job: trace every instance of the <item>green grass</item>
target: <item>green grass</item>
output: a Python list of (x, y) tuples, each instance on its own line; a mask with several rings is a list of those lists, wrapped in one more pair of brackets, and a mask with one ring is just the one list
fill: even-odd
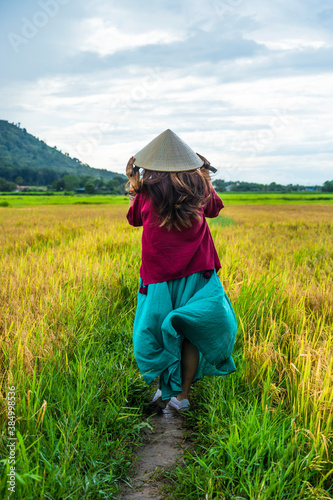
[(314, 203), (333, 203), (333, 193), (313, 192), (278, 193), (246, 193), (228, 192), (218, 193), (222, 199), (226, 204), (231, 205), (256, 204), (281, 204)]
[(208, 224), (209, 222), (210, 227), (218, 226), (222, 227), (226, 227), (231, 226), (236, 224), (236, 222), (230, 217), (220, 215), (213, 219), (208, 219)]
[[(326, 440), (315, 431), (319, 423), (311, 413), (308, 390), (303, 396), (307, 410), (282, 397), (288, 389), (291, 393), (287, 377), (281, 379), (278, 363), (271, 364), (267, 354), (267, 363), (256, 367), (257, 372), (250, 381), (247, 371), (248, 365), (244, 351), (249, 331), (259, 332), (261, 344), (270, 344), (274, 338), (272, 334), (272, 316), (282, 335), (276, 335), (274, 350), (279, 351), (285, 323), (292, 324), (292, 312), (285, 307), (284, 301), (285, 276), (278, 276), (270, 282), (245, 279), (239, 299), (234, 305), (239, 322), (238, 335), (234, 356), (238, 372), (223, 378), (207, 378), (194, 388), (192, 409), (187, 416), (187, 425), (194, 429), (194, 451), (185, 451), (185, 464), (165, 476), (172, 481), (172, 488), (166, 488), (166, 498), (242, 500), (306, 500), (331, 499), (333, 494), (332, 439)], [(322, 431), (323, 435), (332, 437), (332, 413), (328, 412)], [(283, 351), (287, 355), (291, 355), (289, 344)], [(299, 384), (295, 390), (299, 399)], [(302, 371), (306, 379), (310, 374)]]
[[(5, 355), (3, 368), (11, 373), (11, 382), (16, 388), (16, 495), (9, 497), (22, 500), (51, 499), (102, 499), (119, 498), (120, 481), (128, 479), (129, 467), (133, 460), (133, 449), (138, 442), (141, 431), (149, 425), (149, 419), (143, 412), (143, 407), (149, 400), (147, 388), (136, 366), (132, 346), (132, 326), (137, 285), (137, 277), (125, 272), (117, 287), (95, 287), (90, 277), (86, 277), (86, 286), (73, 298), (73, 282), (69, 281), (63, 288), (61, 303), (71, 303), (60, 319), (62, 331), (61, 343), (51, 357), (42, 351), (34, 364), (32, 373), (26, 373), (20, 341), (16, 347), (16, 361), (3, 344), (2, 351)], [(2, 413), (2, 430), (0, 438), (0, 498), (7, 498), (7, 476), (10, 464), (6, 464), (8, 437), (4, 411)], [(30, 337), (37, 335), (42, 346), (44, 333), (39, 327), (31, 324)], [(7, 393), (7, 383), (3, 378), (0, 387), (2, 393)], [(42, 319), (52, 324), (52, 309), (49, 317)]]
[[(26, 194), (22, 195), (18, 194), (8, 194), (0, 193), (0, 206), (19, 207), (39, 205), (81, 204), (124, 204), (128, 203), (128, 197), (121, 195), (70, 195), (60, 194), (48, 195), (40, 194), (36, 195), (32, 194)], [(312, 192), (286, 193), (288, 194), (274, 193), (235, 193), (226, 192), (219, 193), (224, 202), (229, 205), (260, 204), (272, 204), (325, 203), (333, 203), (333, 193)]]
[(262, 391), (244, 386), (240, 372), (229, 379), (205, 381), (195, 392), (196, 403), (188, 420), (195, 430), (195, 452), (186, 452), (186, 467), (180, 467), (172, 474), (174, 498), (207, 499), (279, 500), (286, 499), (291, 500), (329, 498), (325, 494), (324, 487), (329, 488), (331, 475), (328, 466), (324, 467), (319, 463), (317, 451), (310, 436), (305, 432), (299, 432), (296, 427), (297, 414), (290, 414), (282, 403), (274, 403), (270, 389), (270, 378), (267, 379)]
[[(39, 498), (62, 499), (119, 498), (120, 480), (128, 480), (128, 471), (133, 459), (132, 454), (133, 446), (138, 443), (141, 430), (149, 425), (142, 411), (143, 404), (147, 402), (146, 388), (136, 368), (131, 350), (129, 330), (115, 330), (108, 320), (103, 323), (97, 322), (89, 330), (85, 327), (71, 353), (58, 351), (56, 358), (40, 369), (36, 366), (32, 382), (15, 374), (18, 395), (16, 435), (19, 439), (16, 448), (16, 499), (33, 500)], [(9, 469), (8, 465), (2, 469), (0, 495), (4, 499), (7, 488), (6, 479)], [(0, 446), (2, 458), (7, 456), (6, 436), (2, 435)], [(43, 416), (43, 404), (46, 400), (47, 406)], [(112, 340), (107, 334), (112, 330)]]
[[(21, 195), (17, 194), (7, 195), (0, 194), (0, 206), (18, 207), (42, 205), (54, 205), (81, 204), (85, 205), (110, 204), (128, 204), (128, 197), (121, 195), (66, 195), (62, 194), (56, 195)], [(6, 203), (6, 205), (2, 205), (2, 203)]]

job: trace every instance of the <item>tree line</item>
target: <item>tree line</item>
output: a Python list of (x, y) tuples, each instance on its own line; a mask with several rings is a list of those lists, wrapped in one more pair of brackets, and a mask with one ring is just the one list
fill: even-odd
[[(85, 193), (92, 194), (97, 193), (120, 194), (124, 194), (127, 180), (122, 174), (116, 175), (111, 179), (106, 180), (89, 176), (79, 176), (71, 174), (66, 174), (59, 178), (54, 179), (52, 183), (47, 185), (47, 191), (52, 192), (71, 192), (81, 188)], [(12, 192), (17, 190), (18, 186), (28, 186), (22, 189), (23, 192), (41, 190), (43, 184), (38, 183), (38, 179), (32, 177), (32, 181), (26, 184), (23, 177), (17, 177), (14, 182), (10, 180), (0, 177), (0, 192)]]
[[(9, 192), (16, 191), (18, 186), (34, 186), (35, 189), (46, 185), (48, 191), (64, 192), (67, 191), (74, 191), (79, 188), (84, 189), (84, 192), (89, 194), (98, 193), (123, 194), (127, 180), (125, 176), (120, 174), (115, 174), (112, 179), (106, 180), (102, 178), (97, 178), (89, 176), (78, 176), (74, 174), (60, 173), (50, 169), (39, 171), (27, 168), (19, 168), (9, 176), (4, 177), (3, 173), (4, 171), (0, 164), (0, 192)], [(302, 191), (310, 189), (316, 191), (329, 192), (333, 192), (333, 181), (327, 181), (321, 186), (318, 185), (310, 187), (297, 184), (284, 185), (273, 182), (269, 184), (265, 184), (245, 182), (234, 182), (217, 179), (213, 181), (214, 188), (219, 192), (231, 191), (232, 192), (277, 192), (284, 193)], [(33, 189), (25, 188), (26, 192)]]
[(320, 185), (306, 186), (297, 184), (295, 185), (292, 184), (284, 185), (273, 182), (269, 184), (263, 184), (250, 182), (232, 181), (226, 181), (219, 179), (213, 181), (214, 188), (219, 192), (229, 191), (236, 192), (275, 192), (284, 193), (308, 190), (328, 192), (333, 192), (333, 181), (326, 181), (322, 186)]
[(90, 194), (99, 193), (120, 194), (124, 194), (127, 179), (124, 175), (116, 174), (112, 179), (106, 180), (102, 178), (97, 179), (89, 176), (79, 176), (68, 174), (70, 175), (64, 175), (62, 178), (55, 181), (48, 188), (49, 190), (62, 191), (74, 191), (79, 188), (83, 188), (85, 193)]

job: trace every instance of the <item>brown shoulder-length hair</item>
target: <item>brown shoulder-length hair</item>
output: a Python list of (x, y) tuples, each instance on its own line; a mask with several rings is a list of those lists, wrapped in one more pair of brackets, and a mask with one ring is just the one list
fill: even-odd
[(182, 172), (165, 172), (145, 170), (135, 191), (148, 194), (156, 211), (160, 223), (159, 227), (165, 227), (169, 230), (175, 228), (179, 230), (191, 227), (194, 219), (201, 220), (200, 210), (208, 201), (210, 197), (210, 178), (208, 170), (204, 168), (194, 170)]

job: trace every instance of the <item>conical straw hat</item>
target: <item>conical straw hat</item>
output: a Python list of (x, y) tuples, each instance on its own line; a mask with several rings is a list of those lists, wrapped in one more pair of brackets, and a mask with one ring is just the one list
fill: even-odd
[(193, 170), (201, 167), (204, 163), (194, 151), (181, 139), (174, 132), (169, 129), (167, 129), (153, 140), (134, 156), (135, 158), (135, 165), (148, 170), (172, 172), (176, 172)]

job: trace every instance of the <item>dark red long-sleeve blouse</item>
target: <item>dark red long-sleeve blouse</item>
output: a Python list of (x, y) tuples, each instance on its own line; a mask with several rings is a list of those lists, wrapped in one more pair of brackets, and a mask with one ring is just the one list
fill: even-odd
[(128, 222), (135, 227), (143, 226), (142, 241), (142, 261), (140, 269), (140, 276), (145, 285), (171, 280), (187, 276), (196, 272), (216, 269), (217, 271), (222, 267), (205, 217), (213, 218), (217, 217), (220, 211), (224, 206), (222, 201), (213, 188), (210, 199), (205, 207), (201, 209), (201, 221), (195, 220), (191, 228), (185, 228), (180, 231), (176, 229), (168, 230), (164, 227), (159, 227), (156, 213), (148, 195), (139, 193), (135, 197), (133, 205), (129, 209), (127, 215)]

